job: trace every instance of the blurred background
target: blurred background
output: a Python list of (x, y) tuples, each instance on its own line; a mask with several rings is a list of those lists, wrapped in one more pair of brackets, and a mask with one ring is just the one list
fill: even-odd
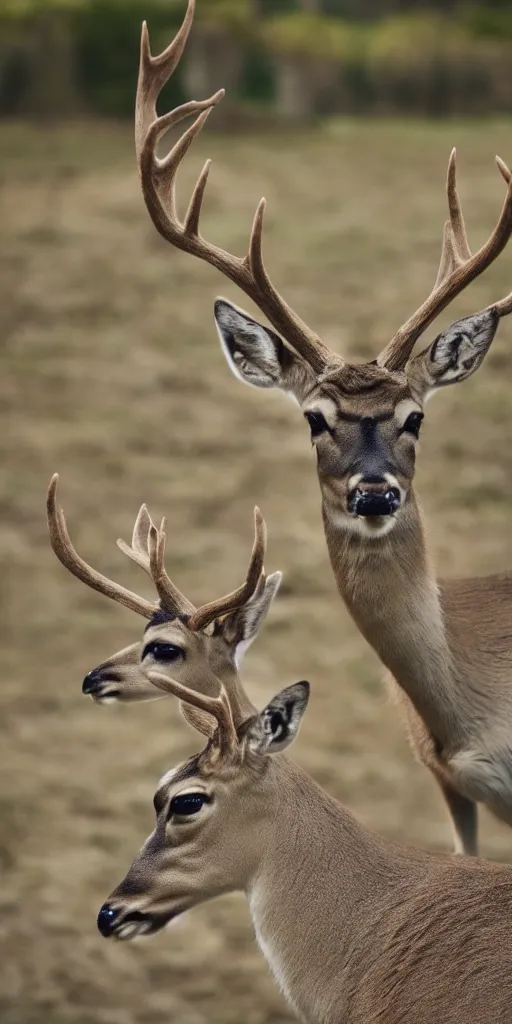
[[(132, 120), (141, 19), (148, 18), (155, 52), (171, 38), (186, 5), (169, 0), (40, 2), (6, 0), (0, 5), (1, 437), (2, 684), (0, 688), (0, 1014), (3, 1024), (287, 1024), (293, 1021), (253, 940), (247, 907), (238, 895), (198, 908), (165, 933), (135, 945), (106, 943), (96, 930), (95, 915), (153, 827), (152, 795), (161, 773), (199, 746), (171, 702), (99, 709), (80, 694), (82, 676), (106, 657), (140, 637), (144, 623), (70, 577), (50, 551), (45, 520), (45, 489), (55, 469), (72, 537), (82, 555), (103, 572), (151, 597), (146, 577), (115, 548), (116, 537), (129, 539), (137, 509), (145, 499), (154, 517), (168, 515), (168, 570), (195, 603), (210, 599), (241, 581), (251, 545), (253, 505), (259, 503), (270, 527), (267, 569), (286, 571), (281, 593), (243, 667), (248, 689), (258, 705), (298, 677), (312, 680), (312, 701), (293, 754), (318, 781), (382, 834), (431, 849), (451, 849), (450, 829), (440, 796), (426, 771), (414, 763), (398, 719), (381, 686), (381, 666), (356, 631), (335, 592), (325, 549), (314, 455), (301, 414), (278, 394), (253, 391), (234, 380), (225, 363), (213, 329), (212, 302), (219, 292), (250, 308), (250, 304), (210, 268), (172, 250), (154, 231), (141, 199), (133, 151)], [(510, 5), (333, 0), (293, 2), (200, 0), (190, 49), (161, 106), (227, 86), (230, 92), (187, 157), (178, 188), (182, 210), (206, 156), (214, 158), (203, 218), (203, 234), (239, 254), (244, 253), (255, 206), (263, 193), (269, 200), (264, 251), (272, 278), (291, 304), (331, 346), (353, 359), (371, 359), (430, 290), (436, 275), (446, 203), (444, 184), (449, 150), (458, 145), (461, 190), (471, 242), (480, 246), (493, 227), (504, 195), (493, 154), (512, 162)], [(417, 484), (440, 574), (486, 574), (512, 565), (512, 322), (504, 322), (480, 373), (436, 398), (426, 409)], [(512, 286), (511, 250), (444, 314), (434, 330), (506, 294)], [(512, 832), (481, 814), (481, 851), (487, 856), (512, 861)]]
[[(511, 65), (512, 11), (509, 0), (481, 0), (477, 4), (456, 0), (204, 0), (198, 6), (196, 30), (187, 61), (178, 72), (168, 93), (175, 100), (190, 92), (212, 93), (221, 75), (232, 104), (243, 101), (256, 111), (271, 111), (296, 119), (323, 114), (402, 113), (437, 116), (509, 112), (512, 98), (512, 69)], [(52, 117), (82, 113), (120, 117), (131, 114), (133, 100), (133, 58), (143, 17), (150, 22), (156, 47), (178, 26), (183, 0), (3, 0), (0, 9), (0, 113)]]

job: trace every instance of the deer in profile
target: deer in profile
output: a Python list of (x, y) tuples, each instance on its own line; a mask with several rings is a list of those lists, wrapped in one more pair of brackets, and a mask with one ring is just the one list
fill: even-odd
[(85, 562), (75, 550), (69, 536), (63, 511), (57, 504), (58, 474), (50, 482), (47, 498), (47, 516), (52, 549), (63, 565), (75, 576), (90, 587), (148, 619), (142, 640), (114, 654), (86, 675), (81, 689), (98, 703), (127, 702), (151, 700), (166, 695), (148, 680), (148, 671), (156, 669), (170, 671), (183, 684), (210, 695), (218, 693), (218, 675), (222, 677), (232, 696), (244, 708), (246, 699), (237, 672), (246, 650), (257, 634), (281, 582), (282, 574), (278, 571), (266, 577), (263, 567), (266, 545), (266, 527), (260, 512), (255, 508), (255, 539), (245, 581), (237, 590), (197, 608), (182, 594), (169, 577), (165, 568), (166, 523), (164, 519), (159, 529), (154, 525), (144, 504), (135, 521), (131, 546), (119, 539), (118, 546), (149, 575), (158, 595), (156, 603), (149, 601), (100, 574)]
[(197, 905), (227, 892), (240, 891), (246, 895), (258, 943), (292, 1009), (307, 1024), (472, 1024), (509, 1024), (512, 1003), (511, 958), (512, 868), (472, 858), (461, 859), (407, 848), (386, 840), (366, 828), (282, 753), (295, 738), (308, 701), (310, 685), (303, 681), (282, 690), (261, 713), (242, 714), (219, 681), (218, 696), (203, 695), (160, 673), (150, 670), (149, 680), (199, 713), (199, 731), (208, 739), (204, 750), (163, 776), (154, 797), (156, 825), (125, 877), (99, 911), (98, 927), (104, 937), (125, 940), (151, 935)]
[[(512, 311), (512, 293), (477, 313), (455, 322), (419, 354), (413, 355), (414, 344), (442, 310), (501, 254), (512, 232), (512, 175), (501, 159), (496, 160), (507, 187), (503, 209), (487, 242), (472, 255), (457, 192), (455, 150), (450, 157), (447, 184), (449, 219), (445, 226), (439, 271), (431, 294), (370, 363), (352, 364), (333, 351), (293, 312), (271, 283), (262, 258), (263, 199), (257, 208), (246, 256), (240, 259), (202, 238), (198, 225), (210, 164), (204, 165), (182, 222), (176, 210), (175, 179), (181, 160), (223, 94), (222, 90), (206, 100), (187, 103), (159, 117), (155, 111), (158, 95), (180, 60), (193, 19), (194, 0), (189, 0), (184, 22), (170, 46), (160, 56), (151, 56), (147, 30), (143, 25), (135, 127), (136, 150), (144, 200), (155, 227), (168, 243), (213, 265), (257, 304), (273, 327), (264, 326), (224, 298), (215, 303), (215, 320), (228, 363), (239, 380), (259, 388), (278, 388), (297, 402), (307, 423), (316, 452), (327, 548), (340, 594), (357, 625), (389, 671), (415, 750), (439, 783), (453, 821), (455, 852), (477, 853), (477, 802), (485, 803), (500, 819), (512, 825), (512, 573), (506, 572), (484, 578), (437, 580), (427, 546), (421, 512), (413, 489), (416, 449), (427, 398), (440, 388), (463, 381), (480, 366), (502, 319)], [(193, 113), (199, 115), (163, 159), (156, 155), (157, 142), (168, 129)]]

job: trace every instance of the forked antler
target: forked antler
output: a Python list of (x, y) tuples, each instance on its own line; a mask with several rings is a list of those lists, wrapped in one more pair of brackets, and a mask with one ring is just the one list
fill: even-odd
[(221, 598), (206, 604), (199, 608), (192, 616), (188, 624), (191, 629), (200, 631), (216, 619), (246, 604), (254, 594), (257, 588), (264, 569), (264, 562), (266, 547), (266, 524), (260, 511), (256, 506), (254, 513), (255, 537), (245, 581), (239, 588)]
[[(464, 220), (456, 184), (456, 152), (453, 148), (448, 165), (447, 188), (449, 219), (445, 224), (440, 265), (434, 288), (428, 298), (399, 330), (377, 359), (378, 364), (390, 370), (403, 369), (412, 352), (416, 340), (445, 307), (494, 261), (505, 247), (512, 233), (512, 174), (500, 158), (496, 158), (497, 165), (508, 186), (503, 208), (495, 228), (488, 240), (476, 253), (472, 254), (468, 244)], [(512, 311), (512, 293), (504, 299), (488, 307), (496, 310), (500, 317)]]
[(102, 575), (86, 563), (78, 554), (73, 546), (68, 533), (63, 510), (57, 506), (56, 499), (58, 480), (58, 474), (54, 474), (49, 485), (47, 496), (47, 513), (49, 530), (52, 549), (62, 563), (73, 575), (93, 589), (109, 597), (128, 608), (149, 619), (155, 614), (159, 606), (148, 601)]
[(238, 739), (232, 711), (227, 692), (221, 683), (219, 697), (211, 697), (188, 688), (175, 680), (155, 671), (148, 672), (149, 681), (160, 689), (175, 696), (181, 701), (211, 716), (216, 720), (218, 727), (218, 743), (221, 753), (226, 756), (232, 755), (238, 749)]
[[(341, 364), (342, 360), (325, 345), (290, 308), (272, 285), (265, 268), (262, 255), (262, 234), (265, 199), (261, 200), (254, 218), (247, 255), (242, 260), (203, 239), (199, 231), (200, 214), (211, 161), (206, 162), (195, 186), (184, 222), (180, 221), (176, 211), (175, 180), (178, 168), (189, 147), (204, 125), (212, 109), (225, 95), (221, 89), (207, 100), (189, 102), (157, 118), (156, 102), (161, 90), (176, 68), (182, 55), (193, 20), (196, 0), (189, 0), (183, 23), (174, 40), (163, 53), (155, 57), (151, 55), (147, 25), (143, 23), (135, 121), (135, 143), (144, 200), (154, 225), (162, 236), (177, 248), (200, 258), (218, 269), (251, 298), (275, 327), (316, 372), (322, 372), (329, 365)], [(167, 130), (198, 111), (199, 115), (163, 160), (156, 156), (156, 145)]]
[(130, 548), (122, 539), (117, 539), (117, 544), (121, 551), (143, 568), (153, 581), (161, 601), (162, 606), (180, 616), (189, 616), (196, 612), (196, 608), (181, 592), (173, 583), (166, 572), (165, 565), (166, 522), (163, 518), (159, 531), (151, 520), (147, 507), (143, 503), (135, 522), (132, 538), (132, 544)]
[(175, 614), (190, 616), (188, 623), (189, 628), (195, 631), (203, 629), (215, 619), (244, 605), (254, 594), (264, 574), (263, 569), (266, 546), (266, 528), (264, 520), (259, 509), (255, 507), (255, 538), (245, 581), (239, 588), (223, 597), (202, 606), (198, 609), (182, 594), (169, 578), (165, 568), (166, 520), (162, 520), (160, 529), (155, 528), (146, 506), (142, 505), (134, 526), (131, 548), (120, 538), (117, 542), (120, 549), (147, 572), (156, 587), (163, 607), (171, 609)]
[(70, 540), (63, 511), (56, 503), (58, 474), (54, 474), (48, 488), (47, 501), (48, 524), (52, 548), (63, 565), (75, 576), (90, 587), (149, 619), (162, 607), (176, 616), (186, 617), (188, 628), (195, 631), (202, 630), (216, 619), (245, 605), (255, 593), (262, 578), (266, 545), (266, 528), (264, 520), (258, 508), (254, 509), (255, 537), (245, 581), (236, 590), (197, 609), (176, 587), (167, 574), (164, 563), (166, 537), (165, 518), (159, 530), (155, 527), (144, 504), (141, 508), (134, 526), (131, 548), (123, 540), (118, 540), (119, 548), (145, 570), (153, 581), (160, 599), (159, 603), (150, 602), (104, 576), (87, 564), (77, 553)]

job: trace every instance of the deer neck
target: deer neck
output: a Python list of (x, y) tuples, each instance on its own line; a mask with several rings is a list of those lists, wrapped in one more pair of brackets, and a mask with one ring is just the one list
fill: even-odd
[(246, 693), (239, 675), (238, 669), (235, 663), (227, 665), (223, 665), (222, 670), (219, 674), (215, 695), (218, 695), (219, 688), (221, 682), (228, 695), (234, 719), (235, 725), (238, 726), (254, 715), (258, 711), (250, 700)]
[(389, 534), (373, 538), (357, 533), (347, 521), (324, 503), (323, 512), (328, 551), (339, 591), (359, 629), (408, 696), (433, 735), (444, 746), (454, 743), (460, 732), (460, 708), (436, 580), (428, 555), (422, 517), (413, 492)]
[(322, 790), (301, 769), (277, 754), (273, 759), (277, 810), (265, 847), (246, 891), (257, 939), (281, 989), (301, 1019), (316, 1024), (332, 1024), (349, 1019), (350, 994), (363, 981), (358, 972), (365, 970), (364, 959), (353, 954), (360, 945), (378, 951), (378, 938), (364, 940), (387, 916), (381, 911), (390, 892), (400, 892), (417, 870), (424, 871), (420, 858), (426, 855), (395, 847), (362, 827), (345, 809)]

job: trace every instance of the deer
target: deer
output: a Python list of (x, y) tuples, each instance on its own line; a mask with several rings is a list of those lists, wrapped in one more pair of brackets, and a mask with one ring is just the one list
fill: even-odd
[(148, 672), (151, 683), (198, 711), (204, 749), (162, 776), (154, 797), (156, 825), (123, 879), (100, 909), (96, 923), (102, 936), (125, 941), (154, 934), (193, 908), (224, 893), (240, 891), (246, 896), (258, 944), (291, 1008), (306, 1024), (427, 1024), (442, 1020), (444, 1024), (505, 1024), (510, 1021), (512, 940), (508, 912), (512, 912), (512, 867), (473, 858), (460, 858), (398, 845), (366, 828), (284, 753), (297, 735), (309, 698), (309, 683), (304, 680), (281, 690), (261, 712), (243, 713), (220, 679), (217, 696), (205, 696), (156, 670)]
[[(85, 584), (148, 620), (142, 639), (118, 652), (86, 674), (81, 690), (98, 704), (129, 703), (162, 698), (166, 695), (149, 681), (148, 672), (153, 669), (171, 670), (179, 681), (208, 695), (217, 694), (219, 674), (242, 709), (247, 707), (238, 672), (246, 651), (256, 636), (277, 593), (282, 577), (279, 571), (266, 577), (263, 565), (266, 547), (266, 524), (258, 508), (254, 512), (255, 538), (244, 583), (234, 591), (196, 608), (171, 580), (165, 567), (166, 520), (157, 528), (151, 519), (146, 505), (142, 505), (135, 521), (131, 546), (118, 539), (118, 548), (148, 574), (156, 590), (158, 601), (149, 601), (101, 574), (82, 559), (71, 542), (63, 510), (57, 503), (58, 474), (53, 475), (47, 493), (47, 518), (52, 549), (64, 567)], [(182, 709), (193, 721), (196, 714), (188, 705)]]
[[(447, 179), (448, 219), (445, 224), (439, 269), (432, 292), (372, 361), (355, 365), (327, 347), (287, 304), (271, 282), (263, 260), (262, 239), (265, 199), (257, 206), (246, 255), (239, 258), (208, 241), (200, 234), (200, 217), (211, 161), (207, 161), (198, 179), (183, 221), (177, 213), (176, 173), (188, 149), (225, 93), (221, 90), (205, 100), (191, 101), (157, 117), (156, 99), (180, 61), (193, 21), (195, 0), (189, 0), (183, 23), (165, 52), (152, 56), (147, 28), (143, 23), (135, 121), (135, 146), (143, 197), (153, 224), (167, 243), (214, 266), (256, 304), (272, 326), (265, 326), (223, 297), (215, 302), (215, 322), (227, 362), (237, 379), (256, 388), (279, 388), (300, 407), (315, 448), (325, 536), (338, 591), (355, 624), (382, 661), (417, 757), (430, 769), (441, 790), (452, 822), (455, 853), (477, 854), (477, 803), (485, 804), (498, 818), (512, 825), (512, 573), (469, 579), (437, 579), (426, 539), (422, 513), (413, 488), (417, 445), (426, 402), (438, 389), (466, 380), (481, 365), (502, 319), (512, 311), (512, 293), (479, 312), (456, 321), (418, 354), (412, 354), (417, 340), (448, 304), (501, 254), (512, 233), (512, 173), (499, 156), (496, 163), (507, 187), (503, 208), (488, 240), (473, 254), (470, 249), (457, 187), (455, 149), (450, 156)], [(192, 114), (196, 118), (163, 158), (156, 154), (157, 143), (167, 131)]]

